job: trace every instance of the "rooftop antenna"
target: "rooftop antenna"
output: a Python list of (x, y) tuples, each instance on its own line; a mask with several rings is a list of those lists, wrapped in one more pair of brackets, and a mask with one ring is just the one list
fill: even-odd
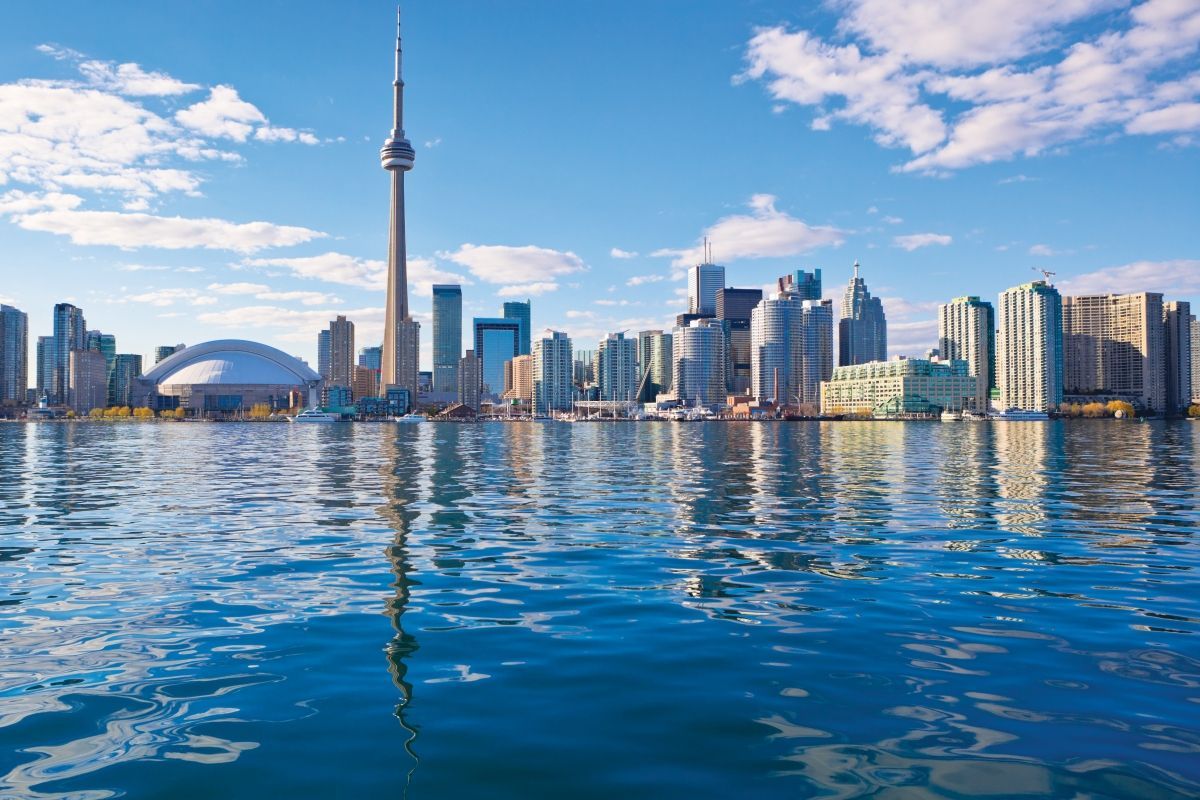
[(853, 276), (854, 280), (857, 280), (859, 277), (859, 262), (856, 258), (852, 266), (854, 271)]
[(1047, 285), (1052, 285), (1051, 277), (1057, 274), (1056, 272), (1047, 270), (1042, 268), (1034, 267), (1030, 267), (1033, 271), (1041, 273)]

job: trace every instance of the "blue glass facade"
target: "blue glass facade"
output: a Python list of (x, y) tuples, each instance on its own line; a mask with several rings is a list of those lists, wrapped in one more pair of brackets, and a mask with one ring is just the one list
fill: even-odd
[(433, 365), (432, 388), (438, 392), (457, 392), (459, 361), (462, 355), (462, 291), (459, 285), (436, 285), (432, 286), (433, 302)]

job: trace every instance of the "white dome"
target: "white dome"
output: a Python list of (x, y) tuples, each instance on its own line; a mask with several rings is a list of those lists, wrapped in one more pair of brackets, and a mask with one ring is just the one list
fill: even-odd
[(158, 385), (299, 385), (320, 380), (320, 376), (299, 360), (274, 348), (258, 343), (241, 340), (218, 340), (185, 348), (157, 364), (143, 379)]

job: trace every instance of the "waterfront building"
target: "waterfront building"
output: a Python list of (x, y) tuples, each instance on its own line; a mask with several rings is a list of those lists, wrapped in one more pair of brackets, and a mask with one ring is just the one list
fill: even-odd
[(652, 402), (660, 394), (664, 394), (670, 391), (672, 383), (673, 361), (672, 353), (673, 347), (673, 335), (659, 330), (640, 331), (638, 338), (639, 384), (637, 400), (641, 402)]
[(673, 366), (672, 391), (681, 404), (712, 409), (721, 405), (725, 397), (726, 351), (723, 325), (715, 319), (694, 320), (688, 327), (676, 328), (673, 332)]
[(104, 408), (107, 404), (108, 396), (109, 370), (104, 356), (99, 350), (72, 350), (69, 355), (68, 398), (67, 405), (78, 415), (88, 414), (93, 408)]
[(326, 348), (323, 365), (320, 351), (318, 361), (318, 371), (327, 384), (348, 389), (353, 385), (355, 360), (354, 323), (342, 315), (338, 315), (335, 320), (330, 321), (327, 331), (323, 331), (318, 343), (324, 343)]
[(546, 331), (546, 335), (532, 343), (533, 407), (535, 413), (546, 414), (556, 410), (570, 410), (573, 398), (572, 342), (566, 333), (559, 331)]
[(317, 371), (321, 376), (323, 380), (328, 380), (330, 372), (331, 350), (331, 334), (328, 329), (324, 329), (318, 332), (317, 357)]
[(574, 354), (573, 380), (576, 385), (581, 386), (595, 383), (595, 350), (576, 350)]
[(1161, 293), (1144, 293), (1072, 296), (1062, 297), (1064, 394), (1072, 402), (1123, 399), (1144, 410), (1162, 413), (1166, 407), (1166, 356), (1163, 299)]
[(86, 323), (81, 309), (69, 303), (59, 303), (54, 306), (53, 319), (53, 373), (50, 398), (51, 403), (66, 404), (68, 396), (69, 372), (69, 355), (71, 350), (87, 350)]
[(777, 288), (780, 293), (790, 293), (802, 300), (820, 301), (822, 297), (822, 286), (821, 269), (817, 268), (810, 272), (799, 270), (781, 277), (777, 281)]
[(432, 288), (433, 370), (433, 391), (438, 392), (457, 392), (459, 362), (462, 354), (462, 290), (459, 284), (434, 284)]
[(967, 360), (971, 374), (977, 376), (977, 394), (972, 403), (973, 410), (984, 411), (988, 410), (990, 391), (996, 386), (995, 357), (995, 315), (993, 305), (975, 296), (963, 296), (939, 306), (939, 345), (936, 352), (939, 357), (948, 360)]
[(475, 350), (467, 350), (464, 356), (460, 359), (458, 374), (458, 402), (463, 405), (475, 411), (479, 410), (481, 402), (481, 361), (475, 354)]
[(368, 367), (357, 364), (353, 366), (353, 374), (351, 388), (352, 396), (355, 401), (366, 398), (379, 397), (378, 378), (378, 372)]
[(111, 370), (116, 354), (116, 337), (112, 334), (106, 334), (96, 330), (89, 330), (86, 335), (86, 349), (93, 351), (99, 352), (105, 357), (106, 368)]
[(1200, 319), (1193, 315), (1190, 321), (1190, 327), (1191, 375), (1191, 403), (1200, 403)]
[(169, 346), (156, 346), (154, 352), (154, 363), (157, 364), (166, 358), (184, 349), (186, 345), (182, 343)]
[(36, 345), (36, 392), (39, 402), (42, 397), (52, 398), (54, 389), (54, 371), (55, 361), (54, 336), (39, 336)]
[(28, 385), (28, 321), (26, 313), (12, 306), (0, 304), (0, 406), (10, 406), (25, 405)]
[(839, 366), (887, 360), (887, 336), (886, 319), (881, 300), (871, 295), (864, 280), (859, 276), (859, 264), (856, 259), (853, 266), (853, 275), (843, 295), (839, 325)]
[[(164, 359), (144, 375), (131, 380), (130, 400), (121, 404), (136, 406), (144, 405), (156, 410), (184, 408), (194, 415), (214, 417), (235, 416), (249, 411), (253, 405), (266, 403), (276, 410), (292, 407), (292, 393), (297, 392), (312, 408), (318, 404), (321, 376), (297, 358), (264, 344), (242, 340), (216, 340), (191, 346)], [(116, 372), (140, 370), (141, 356), (117, 355)]]
[(533, 396), (533, 355), (517, 355), (505, 363), (504, 368), (505, 376), (504, 391), (502, 395), (502, 399), (531, 403)]
[(1063, 401), (1063, 302), (1059, 292), (1045, 281), (1035, 281), (1005, 290), (1000, 295), (998, 329), (996, 344), (996, 372), (1001, 406), (1005, 409), (1013, 408), (1038, 411), (1052, 410)]
[(762, 289), (745, 289), (722, 287), (716, 293), (716, 318), (723, 323), (726, 346), (726, 388), (729, 393), (744, 394), (749, 390), (751, 379), (751, 315), (753, 310), (763, 299)]
[(695, 265), (688, 270), (688, 313), (710, 317), (716, 314), (716, 297), (718, 290), (725, 286), (725, 267), (707, 262)]
[(601, 340), (595, 356), (595, 375), (599, 390), (599, 399), (603, 401), (631, 401), (635, 399), (638, 387), (636, 340), (628, 339), (621, 333), (609, 333), (605, 339)]
[(1192, 366), (1191, 315), (1189, 301), (1170, 301), (1163, 304), (1164, 337), (1166, 394), (1164, 410), (1167, 414), (1174, 415), (1185, 414), (1191, 401)]
[(503, 303), (502, 314), (503, 318), (518, 320), (521, 324), (518, 355), (528, 355), (531, 351), (531, 300), (525, 301), (511, 301)]
[(868, 415), (894, 417), (937, 415), (944, 411), (958, 412), (969, 406), (977, 394), (977, 377), (971, 374), (969, 364), (962, 360), (901, 359), (836, 367), (829, 381), (821, 383), (820, 404), (822, 414)]
[(144, 398), (139, 395), (136, 384), (139, 377), (142, 373), (142, 356), (138, 354), (116, 354), (112, 369), (108, 374), (108, 388), (109, 404), (119, 406), (136, 406), (145, 405)]
[(391, 385), (407, 389), (410, 398), (417, 397), (418, 381), (420, 324), (411, 317), (409, 308), (405, 229), (404, 176), (413, 167), (415, 152), (405, 134), (403, 123), (403, 105), (402, 54), (398, 12), (395, 58), (394, 99), (394, 126), (380, 151), (381, 165), (391, 176), (390, 218), (384, 338), (381, 371), (381, 387), (385, 393)]
[(781, 406), (796, 405), (818, 405), (820, 401), (820, 383), (830, 379), (832, 372), (832, 340), (833, 314), (831, 301), (803, 300), (790, 292), (780, 292), (761, 302), (753, 312), (751, 326), (751, 381), (750, 392), (758, 401), (769, 401)]
[(473, 326), (474, 332), (474, 355), (480, 362), (482, 395), (492, 399), (497, 398), (504, 391), (504, 363), (520, 354), (519, 350), (522, 325), (519, 319), (501, 318), (475, 318)]

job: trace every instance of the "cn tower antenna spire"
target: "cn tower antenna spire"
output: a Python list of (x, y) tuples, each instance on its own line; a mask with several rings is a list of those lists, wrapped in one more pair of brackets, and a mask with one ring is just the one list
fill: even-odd
[(403, 132), (403, 97), (402, 62), (401, 27), (401, 14), (400, 7), (397, 7), (397, 29), (395, 59), (394, 98), (394, 132)]

